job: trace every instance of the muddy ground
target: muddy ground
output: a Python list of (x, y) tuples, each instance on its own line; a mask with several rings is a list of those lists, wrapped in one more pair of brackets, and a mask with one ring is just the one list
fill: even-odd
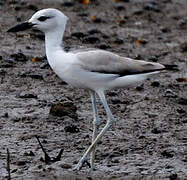
[[(187, 84), (182, 78), (187, 78), (187, 0), (122, 0), (118, 2), (110, 0), (91, 0), (89, 4), (83, 4), (78, 1), (21, 0), (0, 0), (0, 7), (0, 46), (0, 140), (0, 179), (6, 179), (8, 175), (6, 168), (7, 164), (7, 147), (10, 153), (10, 170), (12, 179), (20, 180), (41, 179), (160, 179), (187, 179), (187, 130), (186, 126), (187, 120)], [(49, 7), (58, 8), (70, 18), (65, 32), (64, 43), (65, 48), (94, 47), (105, 49), (128, 57), (167, 64), (174, 64), (179, 66), (179, 71), (166, 72), (155, 76), (138, 87), (107, 92), (107, 100), (116, 119), (114, 127), (109, 130), (99, 143), (96, 154), (96, 171), (90, 173), (88, 167), (84, 166), (80, 172), (75, 172), (71, 170), (78, 161), (90, 144), (92, 131), (92, 109), (89, 93), (81, 89), (76, 89), (66, 84), (55, 75), (48, 66), (46, 62), (43, 36), (40, 32), (34, 31), (21, 32), (16, 34), (6, 33), (7, 29), (20, 22), (28, 19), (36, 10)], [(64, 149), (61, 161), (49, 164), (42, 162), (43, 153), (34, 135), (39, 136), (49, 155), (55, 157), (61, 149)], [(106, 123), (106, 115), (102, 106), (99, 101), (99, 114), (102, 122), (101, 127)], [(54, 104), (58, 104), (60, 111), (49, 113)]]

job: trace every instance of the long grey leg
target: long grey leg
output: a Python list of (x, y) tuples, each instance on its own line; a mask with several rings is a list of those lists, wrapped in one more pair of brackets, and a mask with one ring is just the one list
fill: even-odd
[(80, 160), (78, 164), (76, 165), (74, 169), (79, 170), (80, 170), (84, 163), (87, 158), (87, 157), (92, 151), (95, 145), (112, 125), (114, 121), (114, 118), (112, 114), (105, 98), (104, 92), (102, 91), (98, 91), (97, 93), (101, 100), (103, 104), (107, 114), (108, 118), (106, 125), (104, 127), (99, 134), (92, 143), (87, 150)]
[[(91, 92), (91, 96), (92, 104), (94, 120), (93, 121), (93, 128), (92, 143), (93, 143), (98, 133), (98, 130), (100, 122), (99, 120), (97, 108), (96, 99), (96, 93), (92, 91)], [(91, 153), (90, 158), (91, 169), (94, 170), (94, 162), (95, 158), (96, 144), (95, 144)]]

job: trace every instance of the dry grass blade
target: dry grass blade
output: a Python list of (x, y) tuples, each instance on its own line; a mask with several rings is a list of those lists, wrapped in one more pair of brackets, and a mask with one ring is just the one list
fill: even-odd
[(10, 155), (8, 147), (7, 150), (7, 169), (8, 175), (7, 179), (10, 180), (11, 180), (10, 166)]

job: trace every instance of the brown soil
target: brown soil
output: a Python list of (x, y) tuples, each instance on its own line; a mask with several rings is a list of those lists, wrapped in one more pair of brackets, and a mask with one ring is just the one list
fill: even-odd
[[(64, 1), (30, 0), (26, 1), (12, 0), (0, 0), (0, 22), (1, 26), (0, 33), (0, 130), (1, 137), (0, 142), (0, 179), (6, 179), (8, 174), (6, 169), (7, 163), (7, 147), (10, 152), (10, 170), (12, 179), (20, 180), (49, 179), (152, 179), (187, 179), (187, 137), (186, 133), (187, 113), (187, 84), (182, 78), (187, 77), (187, 33), (187, 4), (186, 0), (141, 0), (122, 0), (117, 3), (111, 0), (91, 0), (87, 6), (77, 1)], [(92, 132), (92, 111), (89, 93), (83, 90), (74, 88), (61, 81), (46, 64), (43, 36), (40, 32), (32, 31), (21, 32), (16, 34), (6, 32), (6, 30), (16, 24), (29, 18), (36, 10), (49, 7), (58, 8), (70, 18), (67, 27), (64, 39), (66, 49), (77, 48), (81, 46), (102, 48), (124, 56), (167, 64), (177, 64), (180, 70), (163, 73), (158, 75), (135, 88), (118, 90), (107, 92), (107, 100), (116, 119), (116, 123), (105, 135), (99, 143), (96, 154), (96, 171), (90, 172), (86, 166), (79, 172), (72, 171), (72, 167), (76, 164), (90, 144)], [(39, 136), (42, 143), (49, 155), (55, 157), (61, 149), (64, 149), (61, 161), (49, 164), (42, 162), (43, 153), (34, 135)], [(56, 103), (60, 109), (65, 107), (64, 113), (49, 114), (51, 107), (55, 107)], [(105, 111), (99, 102), (100, 109), (99, 114), (102, 120), (101, 129), (106, 122)]]

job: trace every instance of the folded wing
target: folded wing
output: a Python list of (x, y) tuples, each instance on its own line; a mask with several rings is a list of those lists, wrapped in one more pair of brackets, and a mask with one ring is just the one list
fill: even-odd
[(77, 52), (73, 52), (75, 53), (78, 60), (78, 63), (83, 69), (88, 71), (101, 73), (108, 74), (118, 74), (119, 76), (123, 76), (137, 74), (148, 73), (156, 71), (164, 70), (164, 66), (158, 63), (146, 62), (147, 61), (138, 60), (134, 60), (129, 58), (123, 57), (120, 56), (110, 52), (102, 50), (84, 50), (86, 51)]

